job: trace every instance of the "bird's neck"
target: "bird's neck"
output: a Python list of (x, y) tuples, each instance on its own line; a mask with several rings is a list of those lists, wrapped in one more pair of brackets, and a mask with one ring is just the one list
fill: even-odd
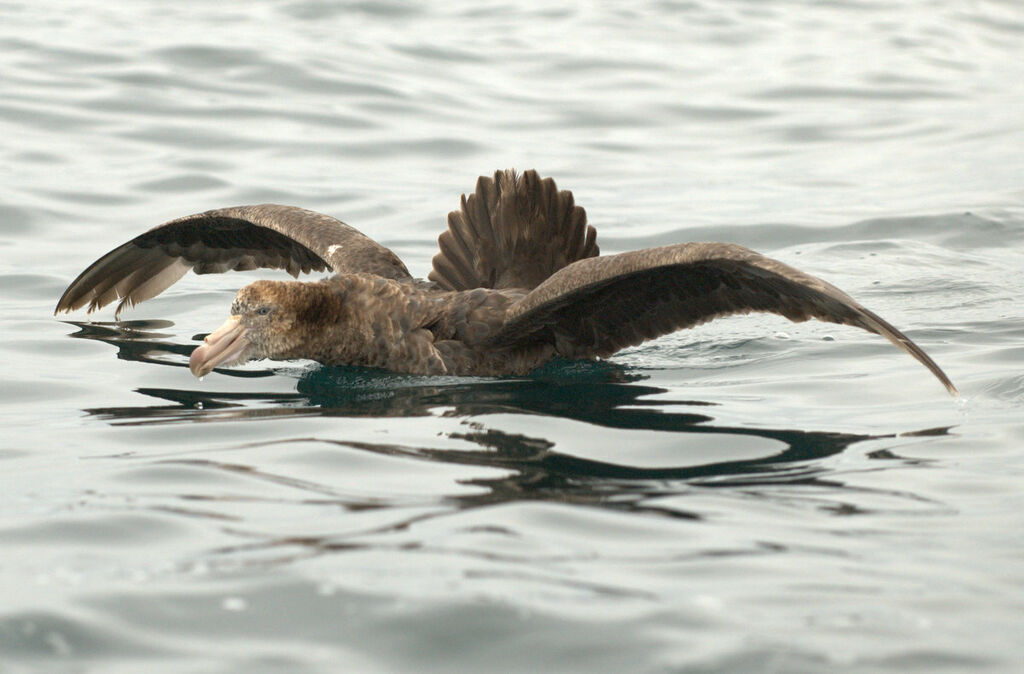
[(394, 361), (401, 361), (409, 339), (427, 319), (418, 293), (407, 284), (373, 275), (347, 274), (312, 283), (303, 283), (301, 308), (296, 315), (296, 345), (287, 358), (311, 358), (330, 365), (353, 365), (403, 370)]

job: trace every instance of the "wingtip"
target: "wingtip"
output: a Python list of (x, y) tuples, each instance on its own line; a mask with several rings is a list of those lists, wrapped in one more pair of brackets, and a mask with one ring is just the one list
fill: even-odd
[(53, 315), (56, 316), (62, 313), (68, 314), (80, 308), (80, 305), (77, 307), (73, 301), (68, 301), (66, 298), (67, 292), (56, 304)]
[(67, 287), (62, 294), (55, 306), (54, 315), (55, 316), (62, 312), (69, 313), (74, 310), (73, 302), (69, 297), (75, 284), (73, 283)]

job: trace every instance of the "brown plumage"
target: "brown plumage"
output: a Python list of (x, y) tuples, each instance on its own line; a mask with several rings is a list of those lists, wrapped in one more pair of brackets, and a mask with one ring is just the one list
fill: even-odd
[(625, 347), (723, 316), (759, 311), (777, 313), (793, 321), (820, 320), (854, 326), (883, 336), (921, 362), (955, 395), (957, 389), (937, 365), (905, 335), (834, 286), (741, 246), (722, 243), (686, 243), (599, 257), (595, 231), (569, 191), (559, 191), (552, 180), (529, 170), (520, 176), (510, 170), (479, 178), (475, 193), (463, 197), (460, 210), (450, 213), (428, 280), (414, 280), (395, 253), (334, 218), (295, 207), (272, 205), (248, 206), (214, 210), (166, 222), (113, 250), (88, 267), (65, 291), (55, 312), (98, 308), (119, 299), (117, 311), (159, 294), (191, 269), (200, 274), (262, 267), (283, 269), (292, 273), (332, 269), (334, 277), (314, 282), (257, 281), (239, 290), (227, 322), (194, 351), (189, 365), (198, 377), (219, 366), (260, 358), (309, 358), (328, 364), (372, 366), (413, 374), (497, 375), (525, 373), (553, 358), (605, 358)]

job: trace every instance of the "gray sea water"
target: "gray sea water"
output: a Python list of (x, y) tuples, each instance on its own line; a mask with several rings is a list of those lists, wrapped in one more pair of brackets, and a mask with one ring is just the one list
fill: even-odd
[[(27, 2), (0, 5), (0, 672), (680, 671), (695, 672), (1017, 672), (1024, 664), (1024, 6), (1014, 0), (947, 3), (927, 0), (547, 2)], [(481, 174), (508, 167), (535, 168), (576, 193), (608, 253), (687, 240), (728, 240), (751, 246), (835, 283), (901, 328), (932, 354), (964, 392), (954, 401), (922, 367), (878, 337), (852, 329), (759, 316), (723, 320), (625, 351), (603, 365), (559, 364), (525, 379), (421, 378), (301, 363), (260, 363), (194, 380), (185, 365), (198, 336), (221, 324), (236, 288), (269, 272), (190, 277), (114, 322), (112, 311), (53, 318), (53, 305), (69, 281), (96, 257), (154, 224), (209, 208), (267, 201), (300, 205), (337, 216), (396, 250), (416, 275), (425, 275), (446, 215)]]

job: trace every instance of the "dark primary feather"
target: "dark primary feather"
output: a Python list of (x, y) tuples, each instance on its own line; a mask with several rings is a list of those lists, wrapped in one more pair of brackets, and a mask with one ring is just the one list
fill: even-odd
[(551, 178), (540, 178), (536, 171), (531, 170), (517, 176), (513, 170), (497, 171), (492, 178), (480, 176), (474, 193), (462, 198), (460, 210), (451, 212), (448, 217), (448, 228), (438, 239), (440, 251), (434, 258), (429, 279), (448, 290), (471, 290), (477, 288), (534, 288), (556, 271), (577, 260), (598, 255), (595, 229), (587, 225), (585, 210), (575, 205), (571, 191), (559, 191)]
[(75, 310), (87, 305), (90, 312), (118, 299), (117, 311), (157, 295), (178, 280), (190, 269), (200, 274), (267, 268), (282, 269), (295, 276), (302, 272), (333, 270), (340, 273), (363, 272), (398, 279), (412, 279), (407, 270), (394, 253), (351, 227), (329, 216), (295, 207), (266, 204), (213, 210), (173, 220), (152, 229), (108, 253), (87, 268), (68, 288), (57, 304), (56, 312)]
[(923, 364), (954, 394), (955, 386), (929, 356), (900, 331), (862, 306), (839, 289), (815, 277), (737, 245), (717, 243), (686, 243), (578, 261), (551, 276), (510, 309), (505, 325), (487, 342), (491, 347), (512, 349), (545, 341), (553, 343), (561, 355), (572, 358), (606, 357), (625, 347), (723, 316), (756, 312), (772, 312), (797, 322), (812, 318), (861, 328), (883, 336)]

